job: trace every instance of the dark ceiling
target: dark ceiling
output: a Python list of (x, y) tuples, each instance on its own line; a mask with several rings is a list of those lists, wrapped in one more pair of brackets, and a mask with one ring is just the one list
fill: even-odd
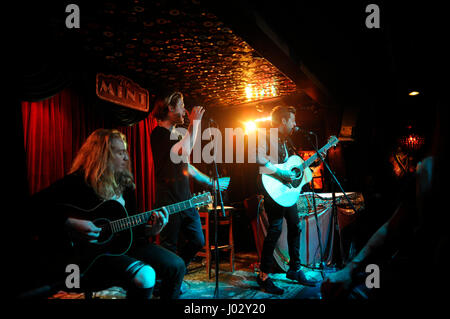
[[(367, 1), (255, 1), (209, 1), (189, 0), (145, 1), (111, 1), (68, 1), (46, 7), (36, 2), (23, 9), (19, 26), (22, 58), (19, 66), (27, 75), (42, 72), (42, 62), (62, 79), (67, 73), (86, 72), (106, 72), (125, 75), (154, 94), (164, 88), (181, 90), (192, 103), (201, 103), (209, 107), (226, 107), (243, 105), (254, 100), (271, 100), (285, 96), (299, 96), (302, 102), (318, 106), (336, 108), (345, 116), (369, 108), (390, 112), (397, 116), (420, 117), (420, 111), (428, 103), (434, 103), (444, 85), (439, 81), (447, 57), (444, 51), (446, 31), (442, 17), (444, 11), (440, 6), (427, 3), (418, 5), (409, 2), (375, 1), (380, 7), (381, 29), (368, 29), (365, 25)], [(81, 29), (65, 29), (65, 5), (73, 2), (79, 4), (81, 12)], [(406, 94), (414, 88), (422, 93), (413, 99)]]
[(254, 100), (278, 97), (298, 92), (295, 83), (281, 72), (251, 47), (214, 13), (198, 1), (136, 1), (103, 1), (80, 3), (80, 7), (82, 27), (78, 30), (65, 28), (65, 19), (67, 15), (62, 5), (52, 7), (50, 11), (45, 13), (48, 19), (44, 28), (33, 40), (43, 42), (37, 46), (44, 50), (49, 50), (50, 54), (64, 56), (66, 66), (70, 60), (77, 70), (91, 70), (124, 75), (146, 88), (153, 94), (162, 88), (179, 90), (192, 100), (211, 107), (242, 104)]

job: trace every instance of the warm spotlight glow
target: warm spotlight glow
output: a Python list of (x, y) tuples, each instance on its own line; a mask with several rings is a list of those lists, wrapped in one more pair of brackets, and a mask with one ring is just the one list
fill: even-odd
[(273, 86), (272, 84), (271, 88), (270, 92), (271, 90), (271, 94), (274, 98), (277, 94), (276, 89), (274, 85)]
[(412, 91), (408, 94), (411, 96), (419, 95), (419, 92), (417, 91)]
[(245, 89), (247, 100), (251, 100), (253, 96), (253, 91), (251, 85), (247, 85)]
[(245, 134), (249, 134), (251, 132), (256, 131), (257, 127), (256, 123), (253, 121), (248, 121), (244, 123), (245, 130)]
[(241, 122), (244, 126), (245, 134), (248, 134), (257, 130), (258, 126), (257, 127), (257, 122), (271, 121), (271, 116), (267, 116), (267, 117), (260, 118), (252, 120), (249, 120), (245, 122)]
[(276, 97), (278, 94), (277, 90), (274, 84), (268, 83), (270, 84), (261, 85), (257, 85), (247, 84), (245, 88), (245, 92), (247, 100), (248, 101), (250, 101), (262, 99), (268, 97)]
[(255, 122), (269, 121), (271, 120), (271, 116), (266, 117), (262, 118), (260, 118), (253, 121)]

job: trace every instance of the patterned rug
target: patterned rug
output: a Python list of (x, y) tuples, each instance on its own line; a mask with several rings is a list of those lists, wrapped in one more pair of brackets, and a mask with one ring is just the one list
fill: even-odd
[[(275, 285), (285, 290), (283, 295), (275, 295), (266, 293), (262, 291), (256, 281), (256, 273), (245, 271), (236, 271), (232, 273), (229, 272), (222, 274), (219, 284), (219, 298), (224, 299), (291, 299), (302, 298), (320, 299), (319, 288), (312, 288), (300, 285), (289, 279), (287, 279), (285, 274), (272, 274), (271, 277)], [(193, 280), (189, 281), (185, 281), (188, 289), (181, 297), (181, 299), (208, 299), (213, 298), (216, 285), (214, 278), (212, 282), (199, 281)], [(317, 280), (321, 280), (321, 276), (319, 272), (309, 271), (305, 276)]]
[[(284, 295), (275, 295), (262, 292), (256, 281), (256, 274), (251, 272), (238, 270), (234, 272), (225, 272), (220, 275), (218, 295), (220, 299), (320, 299), (319, 285), (314, 288), (300, 285), (291, 280), (286, 278), (285, 274), (272, 274), (271, 277), (275, 284), (284, 290)], [(180, 299), (213, 299), (216, 286), (214, 274), (212, 280), (184, 280), (183, 284), (186, 291), (181, 295)], [(125, 290), (120, 287), (112, 287), (105, 290), (95, 292), (94, 298), (105, 299), (125, 299), (126, 295)], [(76, 293), (68, 293), (61, 291), (51, 297), (51, 299), (84, 299), (84, 294)], [(314, 271), (305, 272), (306, 277), (321, 281), (320, 272)]]
[[(255, 253), (247, 253), (245, 254), (236, 254), (235, 263), (235, 271), (231, 273), (229, 264), (221, 260), (220, 266), (218, 295), (220, 299), (320, 299), (320, 284), (315, 287), (306, 287), (286, 278), (286, 273), (275, 273), (270, 275), (275, 285), (285, 290), (283, 295), (275, 295), (262, 292), (256, 281), (256, 274), (254, 270), (257, 259)], [(189, 272), (185, 277), (183, 284), (184, 292), (179, 299), (213, 299), (216, 286), (214, 268), (211, 274), (212, 278), (210, 279), (206, 270), (204, 259), (200, 259), (191, 263), (189, 267)], [(112, 287), (108, 289), (96, 292), (93, 297), (101, 299), (126, 299), (126, 291), (120, 287)], [(80, 293), (69, 293), (61, 291), (51, 297), (51, 299), (84, 299), (84, 294)], [(313, 270), (306, 268), (302, 269), (308, 279), (322, 280), (321, 272), (317, 270)]]

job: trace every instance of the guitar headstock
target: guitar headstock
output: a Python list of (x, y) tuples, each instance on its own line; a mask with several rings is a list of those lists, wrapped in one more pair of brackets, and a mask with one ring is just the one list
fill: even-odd
[(329, 143), (330, 147), (336, 146), (339, 142), (339, 139), (335, 136), (330, 136), (328, 140), (328, 145)]
[(191, 203), (196, 207), (209, 205), (207, 204), (212, 203), (213, 200), (211, 195), (210, 192), (206, 192), (206, 191), (204, 192), (199, 194), (191, 198)]

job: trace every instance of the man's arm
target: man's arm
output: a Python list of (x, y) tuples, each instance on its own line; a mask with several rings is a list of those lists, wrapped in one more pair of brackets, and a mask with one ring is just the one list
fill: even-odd
[(377, 230), (367, 243), (353, 260), (348, 264), (348, 265), (354, 275), (355, 271), (361, 270), (367, 258), (371, 256), (380, 249), (384, 249), (387, 243), (393, 238), (394, 234), (404, 231), (404, 228), (407, 223), (408, 215), (410, 207), (409, 208), (409, 203), (402, 202), (397, 208), (395, 212), (391, 218)]
[[(213, 187), (213, 178), (210, 177), (198, 170), (197, 168), (190, 164), (188, 164), (188, 169), (189, 175), (195, 179), (198, 182), (209, 187)], [(220, 191), (221, 190), (222, 191), (227, 189), (229, 184), (230, 178), (228, 177), (221, 177), (223, 178), (219, 178)]]
[(265, 174), (274, 175), (284, 180), (289, 181), (295, 179), (296, 176), (294, 172), (287, 170), (283, 170), (275, 166), (270, 160), (270, 159), (264, 152), (260, 147), (256, 156), (256, 163), (260, 165), (260, 166), (264, 166), (264, 171), (259, 170)]
[(322, 161), (321, 161), (320, 157), (320, 156), (322, 157), (324, 159), (324, 161), (327, 155), (327, 150), (323, 150), (320, 154), (321, 155), (319, 156), (319, 154), (318, 153), (317, 159), (312, 163), (311, 163), (310, 167), (315, 167), (320, 165)]
[(202, 117), (205, 111), (202, 107), (198, 106), (193, 108), (189, 116), (190, 123), (186, 133), (180, 141), (173, 145), (171, 151), (178, 155), (184, 155), (189, 157), (193, 149), (194, 144), (197, 137), (198, 132)]
[(321, 289), (322, 296), (327, 299), (329, 299), (344, 296), (349, 293), (355, 275), (359, 272), (363, 270), (368, 258), (374, 254), (377, 251), (384, 248), (386, 244), (394, 233), (398, 232), (404, 223), (407, 213), (407, 208), (405, 204), (401, 204), (397, 209), (393, 216), (375, 232), (366, 244), (352, 261), (339, 271), (331, 274), (322, 284)]

